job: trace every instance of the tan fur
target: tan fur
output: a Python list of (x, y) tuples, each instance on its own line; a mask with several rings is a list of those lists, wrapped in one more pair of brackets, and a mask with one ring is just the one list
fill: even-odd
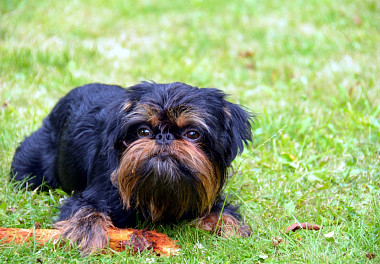
[(171, 117), (172, 122), (176, 124), (180, 128), (188, 126), (200, 126), (209, 131), (210, 129), (209, 127), (204, 120), (205, 120), (205, 113), (200, 113), (199, 111), (190, 109), (186, 109), (175, 115), (172, 114)]
[(130, 121), (136, 120), (140, 121), (144, 121), (148, 122), (152, 124), (152, 126), (157, 126), (159, 123), (158, 115), (159, 111), (154, 107), (144, 104), (140, 104), (142, 105), (137, 106), (132, 112), (128, 114), (126, 118)]
[[(135, 187), (141, 176), (136, 174), (136, 170), (142, 160), (150, 159), (164, 151), (186, 165), (190, 168), (197, 169), (197, 175), (204, 188), (205, 192), (200, 190), (199, 194), (201, 197), (201, 208), (198, 208), (200, 214), (209, 211), (217, 195), (221, 188), (219, 170), (208, 159), (201, 149), (194, 144), (183, 139), (175, 140), (168, 146), (163, 147), (159, 145), (152, 139), (145, 138), (136, 141), (129, 146), (125, 151), (121, 160), (118, 170), (112, 173), (112, 181), (119, 189), (120, 195), (126, 208), (130, 208), (131, 204), (131, 198)], [(158, 220), (164, 212), (165, 207), (159, 208), (155, 207), (152, 201), (150, 209), (152, 220)], [(177, 208), (177, 217), (180, 218), (186, 209), (185, 207)], [(136, 208), (141, 203), (140, 199), (144, 199), (145, 197), (136, 196)], [(169, 181), (172, 179), (166, 179)]]
[(215, 198), (217, 194), (220, 190), (220, 173), (216, 166), (215, 166), (210, 162), (205, 154), (197, 147), (193, 144), (183, 139), (175, 140), (172, 147), (174, 152), (177, 154), (177, 158), (185, 164), (192, 168), (197, 168), (198, 170), (197, 176), (200, 180), (205, 188), (207, 197), (204, 199), (202, 209), (205, 210), (207, 209), (210, 210)]
[(226, 115), (230, 118), (232, 118), (232, 116), (230, 112), (227, 107), (223, 107), (223, 109)]
[[(119, 166), (111, 175), (111, 179), (113, 183), (119, 190), (121, 198), (125, 207), (130, 209), (132, 197), (135, 203), (134, 207), (144, 204), (147, 208), (153, 221), (160, 219), (163, 214), (171, 215), (180, 218), (188, 208), (189, 202), (193, 203), (189, 194), (183, 196), (183, 201), (177, 201), (177, 209), (170, 205), (170, 201), (152, 201), (153, 197), (147, 189), (140, 191), (135, 191), (150, 187), (142, 185), (142, 175), (136, 175), (136, 171), (138, 171), (141, 164), (150, 160), (161, 153), (169, 156), (190, 168), (195, 169), (199, 182), (193, 182), (200, 198), (200, 202), (196, 209), (192, 208), (197, 214), (201, 215), (210, 210), (218, 193), (220, 192), (222, 183), (221, 180), (222, 176), (220, 170), (216, 165), (211, 163), (209, 159), (196, 142), (192, 142), (182, 139), (176, 139), (168, 145), (162, 146), (156, 143), (154, 139), (146, 138), (142, 138), (130, 144), (124, 152), (121, 159)], [(150, 124), (152, 128), (159, 128), (163, 118), (173, 126), (183, 128), (189, 126), (196, 127), (202, 127), (207, 130), (210, 129), (205, 121), (206, 117), (204, 112), (184, 106), (176, 106), (163, 111), (149, 104), (140, 104), (128, 114), (127, 118), (130, 122), (137, 121), (144, 121)], [(180, 182), (180, 179), (160, 179), (164, 183), (166, 182), (174, 184)], [(168, 174), (175, 178), (175, 170)], [(170, 164), (166, 168), (171, 169)], [(152, 190), (155, 186), (151, 186)], [(173, 167), (174, 170), (178, 169)]]
[(130, 101), (125, 101), (123, 107), (123, 111), (127, 112), (132, 106), (134, 104)]
[[(170, 122), (180, 128), (182, 128), (190, 125), (193, 126), (200, 126), (209, 131), (210, 129), (204, 120), (206, 119), (206, 113), (200, 111), (196, 109), (178, 107), (169, 109), (164, 112), (160, 112), (160, 110), (152, 106), (144, 104), (141, 104), (128, 114), (127, 118), (130, 120), (136, 119), (140, 121), (143, 120), (151, 124), (152, 127), (158, 127), (162, 121), (159, 116), (165, 116), (165, 114)], [(126, 103), (125, 110), (127, 106), (129, 107), (133, 104)]]
[(63, 237), (68, 239), (69, 241), (77, 244), (83, 254), (87, 254), (104, 248), (108, 243), (106, 232), (107, 229), (113, 226), (111, 219), (107, 216), (101, 213), (97, 212), (93, 209), (88, 207), (82, 207), (70, 218), (66, 220), (55, 223), (54, 228), (61, 230)]

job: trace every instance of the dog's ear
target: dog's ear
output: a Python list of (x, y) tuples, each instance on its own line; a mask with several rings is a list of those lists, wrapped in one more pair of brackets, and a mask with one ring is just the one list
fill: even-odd
[(227, 101), (225, 101), (224, 111), (226, 116), (225, 123), (226, 130), (229, 135), (229, 139), (227, 144), (231, 144), (225, 146), (226, 154), (225, 159), (228, 166), (234, 159), (238, 153), (240, 154), (244, 149), (244, 145), (247, 145), (252, 139), (251, 123), (253, 122), (253, 115), (246, 110), (243, 109), (240, 105), (231, 103)]

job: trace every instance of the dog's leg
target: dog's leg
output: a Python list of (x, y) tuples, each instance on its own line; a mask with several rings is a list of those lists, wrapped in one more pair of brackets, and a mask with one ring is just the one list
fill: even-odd
[(240, 215), (236, 211), (238, 208), (230, 205), (226, 205), (223, 209), (223, 201), (216, 204), (212, 209), (210, 213), (199, 219), (195, 223), (196, 227), (207, 231), (214, 232), (218, 235), (225, 237), (249, 237), (252, 231), (250, 227), (247, 225), (242, 224)]
[(54, 227), (61, 230), (64, 238), (66, 238), (72, 243), (76, 243), (84, 255), (105, 248), (108, 242), (106, 232), (109, 227), (113, 227), (110, 217), (105, 212), (101, 212), (92, 205), (83, 200), (83, 198), (73, 197), (66, 200), (66, 203), (61, 208), (60, 221), (55, 223)]
[(56, 155), (56, 151), (54, 134), (51, 128), (48, 120), (45, 120), (42, 127), (24, 140), (17, 149), (12, 162), (10, 176), (11, 180), (21, 181), (27, 178), (26, 185), (34, 189), (40, 186), (45, 181), (50, 187), (55, 188), (59, 186), (55, 177), (54, 168)]

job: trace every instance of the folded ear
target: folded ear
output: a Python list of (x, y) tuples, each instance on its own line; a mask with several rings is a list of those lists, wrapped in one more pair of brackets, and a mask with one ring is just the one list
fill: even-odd
[(240, 154), (244, 149), (244, 145), (247, 145), (252, 139), (251, 123), (253, 122), (253, 115), (247, 111), (243, 109), (240, 105), (234, 104), (226, 101), (224, 109), (226, 117), (226, 129), (230, 139), (230, 145), (225, 146), (226, 154), (226, 159), (228, 166), (232, 162), (238, 153)]

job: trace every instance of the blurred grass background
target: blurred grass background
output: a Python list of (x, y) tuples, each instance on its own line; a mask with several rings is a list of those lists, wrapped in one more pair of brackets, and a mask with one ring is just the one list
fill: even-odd
[[(172, 258), (157, 257), (147, 252), (133, 256), (128, 252), (111, 255), (93, 256), (81, 259), (77, 250), (66, 251), (50, 245), (41, 248), (32, 243), (22, 246), (0, 245), (0, 262), (74, 263), (78, 262), (99, 263), (117, 262), (140, 263), (155, 262), (178, 263), (376, 263), (380, 258), (380, 131), (380, 3), (376, 0), (352, 1), (303, 0), (287, 1), (272, 0), (216, 1), (180, 1), (66, 0), (0, 0), (0, 222), (3, 227), (32, 227), (36, 221), (44, 228), (50, 228), (59, 203), (65, 194), (59, 190), (42, 193), (20, 190), (8, 182), (9, 166), (15, 149), (21, 140), (39, 127), (42, 120), (61, 96), (74, 87), (91, 82), (99, 82), (129, 86), (144, 80), (163, 82), (181, 81), (198, 87), (217, 87), (230, 94), (230, 100), (243, 105), (258, 114), (254, 129), (254, 142), (234, 163), (234, 175), (226, 188), (231, 200), (240, 204), (244, 219), (254, 229), (252, 238), (225, 240), (194, 229), (185, 224), (172, 227), (154, 227), (179, 241), (183, 254)], [(283, 234), (284, 229), (295, 222), (308, 222), (323, 225), (324, 229)]]

